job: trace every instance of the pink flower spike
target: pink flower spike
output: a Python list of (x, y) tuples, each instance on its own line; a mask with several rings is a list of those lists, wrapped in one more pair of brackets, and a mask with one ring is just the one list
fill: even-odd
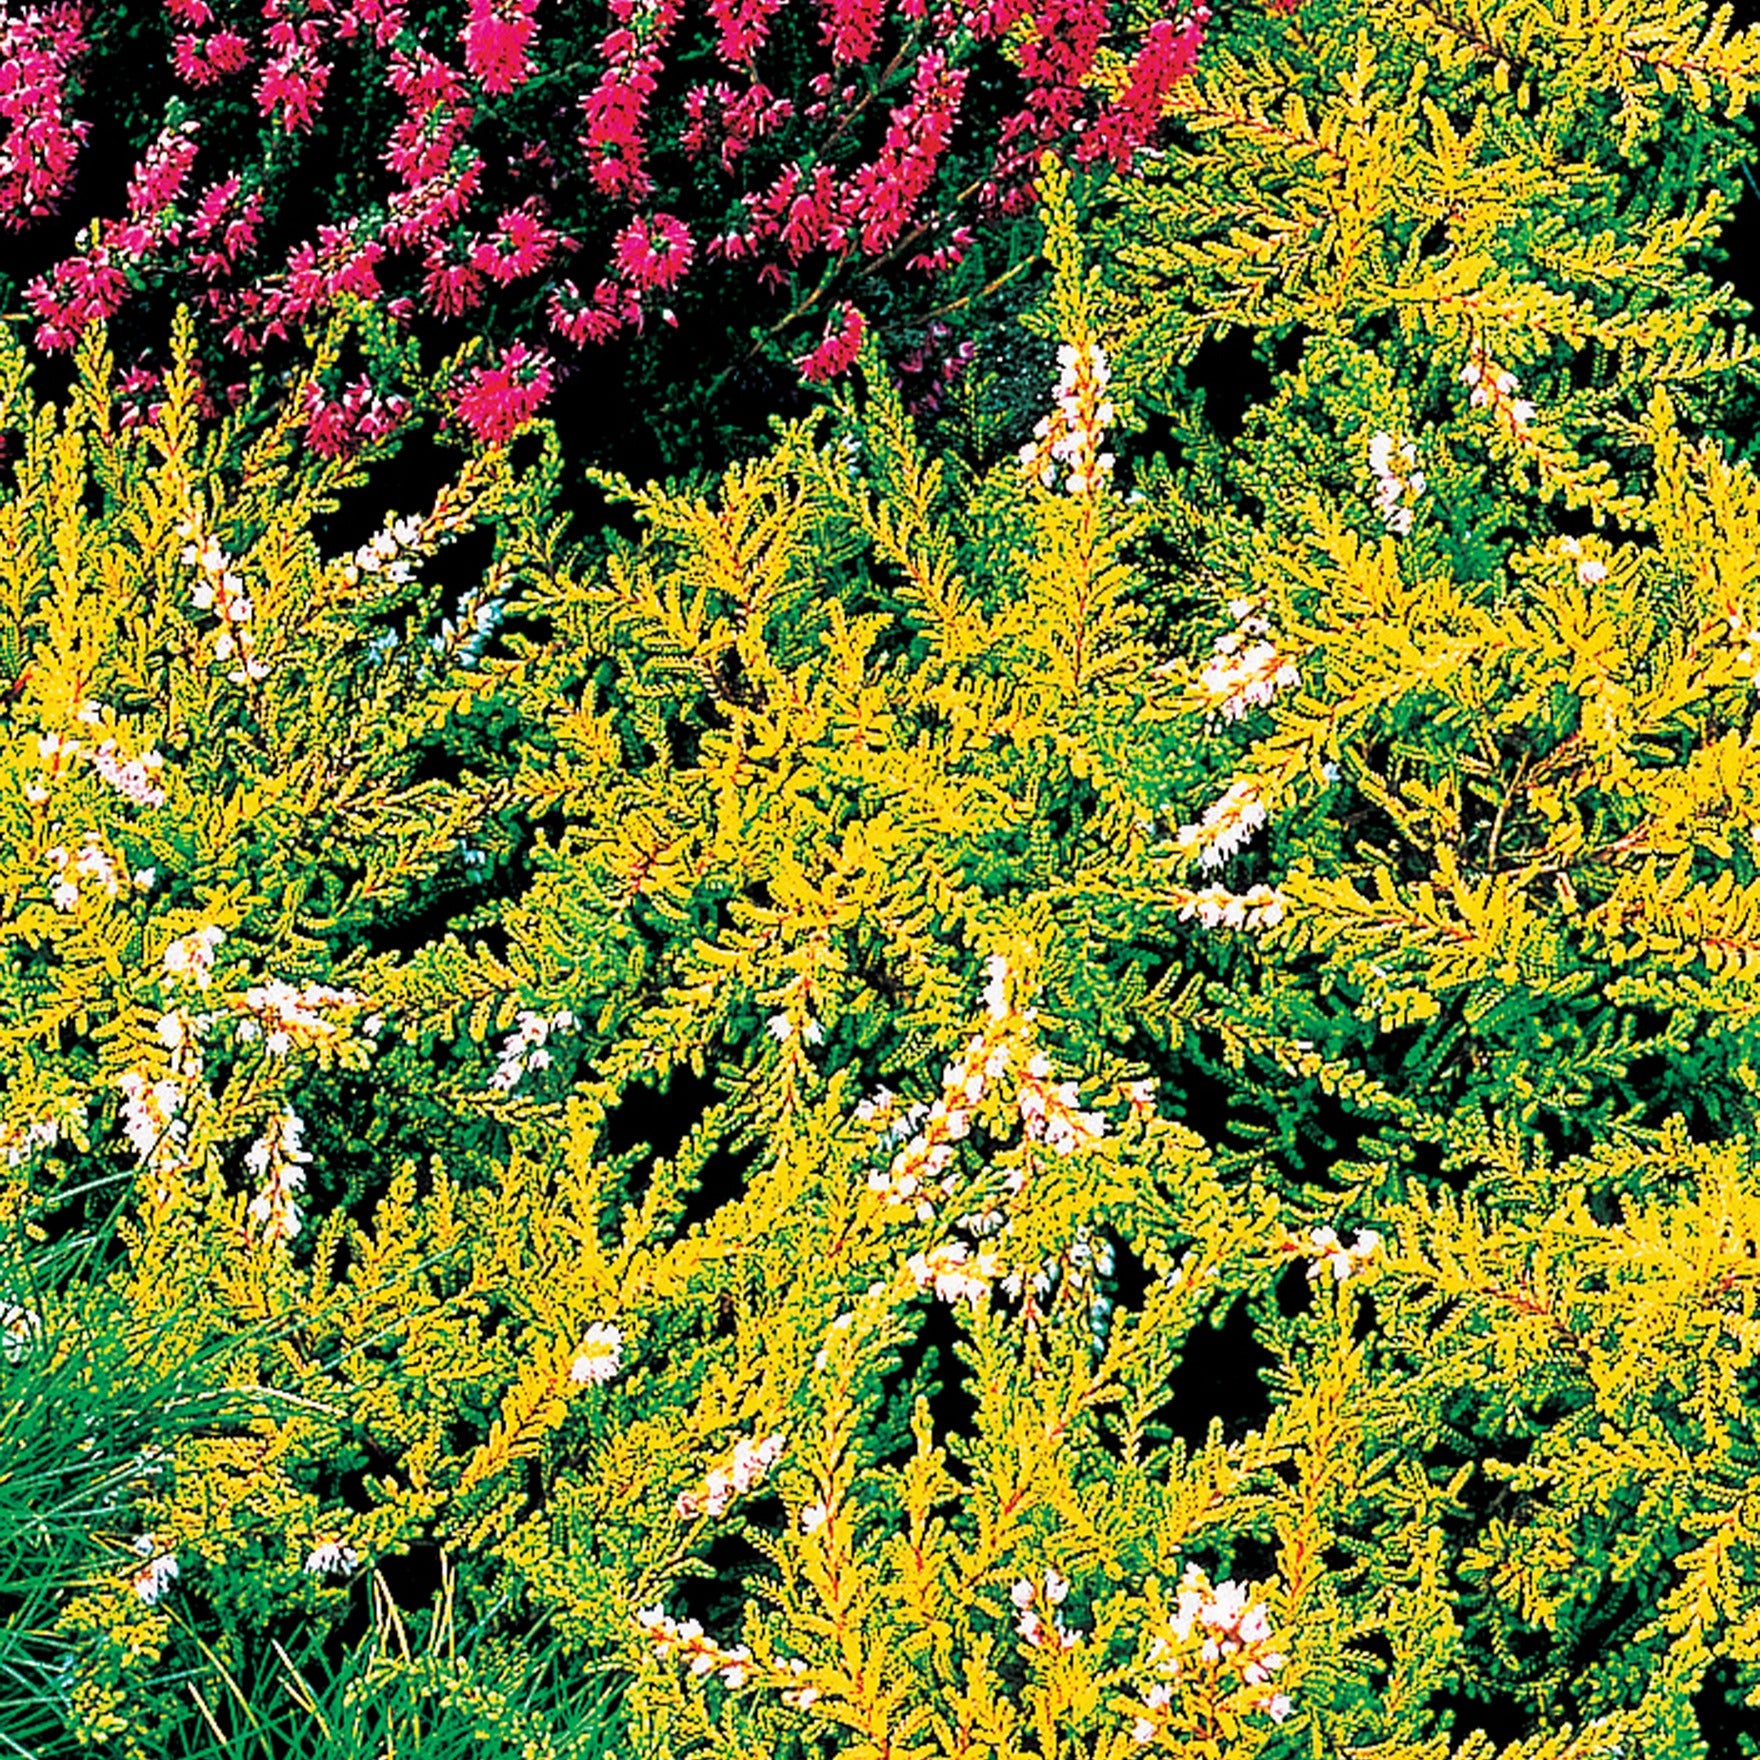
[(861, 313), (846, 301), (841, 303), (827, 326), (820, 344), (806, 355), (796, 360), (804, 380), (822, 384), (846, 372), (857, 359), (865, 330), (865, 321)]
[(659, 213), (645, 220), (635, 219), (618, 234), (614, 247), (617, 270), (624, 279), (639, 289), (663, 291), (675, 286), (689, 268), (694, 256), (694, 244), (686, 224), (669, 214)]
[(553, 388), (552, 360), (544, 352), (528, 350), (521, 342), (503, 350), (498, 364), (492, 368), (475, 368), (453, 396), (453, 409), (478, 443), (494, 445), (506, 440), (537, 413)]
[(535, 32), (536, 0), (471, 0), (470, 18), (460, 34), (469, 71), (485, 92), (500, 95), (511, 91), (528, 81), (532, 71), (528, 50)]

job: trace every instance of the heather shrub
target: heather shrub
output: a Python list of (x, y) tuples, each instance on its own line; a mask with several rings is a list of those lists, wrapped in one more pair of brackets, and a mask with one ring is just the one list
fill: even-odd
[[(130, 1374), (190, 1373), (249, 1416), (195, 1422), (114, 1517), (113, 1564), (55, 1598), (83, 1737), (119, 1751), (368, 1752), (402, 1741), (588, 1755), (1377, 1754), (1530, 1760), (1703, 1753), (1722, 1692), (1760, 1693), (1751, 1480), (1760, 1196), (1749, 1133), (1759, 883), (1750, 818), (1760, 480), (1713, 424), (1737, 408), (1752, 346), (1691, 266), (1716, 233), (1633, 197), (1612, 239), (1516, 288), (1518, 214), (1493, 163), (1459, 190), (1450, 286), (1496, 286), (1453, 332), (1459, 293), (1409, 294), (1360, 331), (1266, 287), (1302, 340), (1238, 443), (1178, 415), (1161, 252), (1229, 274), (1172, 161), (1092, 223), (1054, 160), (1041, 166), (1046, 297), (1030, 316), (1042, 419), (926, 439), (871, 336), (824, 407), (719, 474), (644, 488), (606, 471), (607, 529), (575, 542), (553, 434), (516, 398), (428, 514), (380, 516), (395, 433), (344, 463), (297, 449), (298, 394), (203, 418), (185, 328), (158, 418), (124, 430), (96, 340), (68, 401), (38, 406), (18, 346), (0, 355), (0, 426), (20, 436), (0, 502), (0, 580), (12, 603), (6, 1215), (50, 1234), (96, 1189), (128, 1196), (102, 1297), (131, 1318)], [(1331, 144), (1369, 114), (1362, 187), (1403, 227), (1388, 146), (1426, 112), (1415, 60), (1381, 89), (1363, 18), (1319, 9), (1224, 67), (1255, 122), (1210, 131), (1244, 158), (1272, 121), (1249, 76), (1301, 82)], [(455, 372), (403, 351), (411, 427), (439, 417)], [(1593, 348), (1592, 398), (1570, 403), (1565, 350)], [(1712, 131), (1687, 141), (1714, 182), (1738, 162)], [(1494, 70), (1450, 97), (1497, 112)], [(1685, 163), (1663, 185), (1700, 210)]]
[[(88, 324), (107, 320), (136, 405), (148, 408), (165, 363), (144, 348), (179, 300), (201, 316), (210, 396), (222, 401), (264, 350), (285, 366), (291, 341), (352, 295), (434, 346), (485, 337), (484, 359), (451, 390), (462, 423), (481, 440), (500, 436), (469, 392), (507, 382), (538, 407), (567, 376), (582, 375), (562, 411), (587, 424), (600, 463), (646, 426), (658, 470), (725, 456), (728, 436), (761, 439), (765, 411), (798, 383), (846, 371), (868, 324), (885, 334), (924, 409), (948, 395), (997, 305), (1019, 285), (1035, 254), (1028, 212), (1037, 153), (1055, 143), (1098, 171), (1126, 165), (1154, 138), (1165, 93), (1192, 67), (1209, 13), (1097, 0), (999, 0), (976, 6), (855, 0), (716, 0), (702, 12), (665, 0), (573, 8), (532, 1), (279, 0), (255, 9), (191, 0), (134, 0), (98, 11), (58, 0), (0, 11), (17, 62), (0, 89), (0, 235), (12, 240), (0, 289), (46, 351), (70, 351)], [(337, 454), (396, 419), (388, 405), (403, 389), (351, 356), (298, 386), (313, 446)]]

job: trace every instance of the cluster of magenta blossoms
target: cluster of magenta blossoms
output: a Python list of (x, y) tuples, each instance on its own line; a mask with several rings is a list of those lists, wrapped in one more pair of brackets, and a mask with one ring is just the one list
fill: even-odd
[[(477, 440), (494, 440), (540, 407), (572, 360), (689, 316), (743, 339), (755, 313), (808, 380), (830, 378), (848, 367), (878, 301), (906, 349), (932, 347), (926, 317), (979, 259), (1030, 208), (1038, 157), (1049, 147), (1092, 167), (1126, 167), (1155, 134), (1169, 89), (1193, 67), (1209, 12), (1201, 2), (1143, 23), (1114, 0), (662, 0), (459, 0), (423, 8), (398, 0), (112, 0), (101, 20), (92, 4), (0, 2), (0, 234), (30, 247), (31, 267), (16, 287), (39, 349), (69, 352), (90, 324), (110, 323), (142, 419), (152, 419), (152, 369), (113, 321), (137, 313), (149, 335), (174, 301), (196, 308), (220, 383), (237, 385), (239, 364), (301, 334), (349, 295), (403, 328), (453, 324), (490, 344), (453, 387), (454, 416)], [(404, 412), (394, 387), (344, 377), (302, 389), (312, 447), (333, 456), (394, 428)], [(141, 111), (109, 100), (156, 80), (165, 92), (124, 189), (83, 156), (90, 114)], [(341, 145), (344, 163), (328, 184), (301, 168)]]

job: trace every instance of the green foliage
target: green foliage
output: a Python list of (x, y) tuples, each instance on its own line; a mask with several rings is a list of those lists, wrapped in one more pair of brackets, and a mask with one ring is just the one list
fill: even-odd
[[(143, 1597), (136, 1567), (92, 1575), (74, 1531), (17, 1629), (68, 1647), (79, 1735), (118, 1752), (430, 1752), (861, 1757), (1361, 1754), (1403, 1760), (1698, 1754), (1713, 1661), (1760, 1694), (1754, 1479), (1760, 1176), (1755, 1167), (1760, 479), (1705, 423), (1733, 407), (1752, 347), (1696, 272), (1738, 149), (1700, 101), (1743, 97), (1751, 46), (1686, 20), (1473, 15), (1528, 86), (1432, 39), (1453, 26), (1317, 4), (1295, 20), (1233, 23), (1189, 99), (1207, 145), (1087, 221), (1047, 165), (1043, 423), (956, 455), (930, 452), (871, 353), (860, 385), (709, 484), (594, 483), (628, 519), (572, 544), (544, 431), (469, 457), (432, 509), (353, 552), (327, 526), (374, 477), (296, 457), (284, 412), (202, 430), (180, 375), (157, 427), (116, 434), (96, 350), (65, 410), (33, 402), (17, 354), (0, 355), (0, 422), (26, 441), (0, 509), (0, 640), (14, 677), (0, 777), (7, 1218), (42, 1234), (101, 1189), (124, 1187), (125, 1224), (96, 1281), (118, 1322), (118, 1388), (178, 1373), (245, 1415), (179, 1430), (128, 1510), (180, 1573)], [(1174, 459), (1132, 460), (1131, 436), (1183, 395), (1165, 361), (1231, 324), (1305, 333), (1237, 444), (1181, 412)], [(1326, 265), (1298, 274), (1274, 206), (1333, 218)], [(449, 1561), (434, 1607), (405, 1617), (395, 1583), (419, 1548)], [(473, 524), (493, 539), (455, 604), (437, 552)], [(1247, 281), (1252, 190), (1276, 264)], [(1654, 145), (1666, 168), (1641, 191), (1627, 160)], [(1440, 267), (1414, 246), (1449, 212)]]

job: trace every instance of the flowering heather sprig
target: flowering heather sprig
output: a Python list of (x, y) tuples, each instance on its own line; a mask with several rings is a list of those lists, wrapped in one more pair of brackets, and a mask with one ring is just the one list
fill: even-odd
[(1259, 884), (1238, 895), (1216, 884), (1194, 892), (1175, 888), (1175, 894), (1180, 900), (1179, 919), (1185, 921), (1195, 917), (1206, 927), (1253, 930), (1274, 927), (1284, 916), (1283, 897), (1271, 886)]
[(796, 113), (793, 101), (776, 95), (760, 81), (740, 89), (724, 81), (693, 86), (685, 97), (686, 126), (678, 143), (687, 156), (695, 159), (710, 146), (713, 132), (720, 131), (719, 159), (724, 170), (731, 171), (736, 161), (756, 142), (776, 132)]
[(69, 115), (72, 71), (87, 48), (85, 7), (70, 0), (53, 0), (52, 4), (0, 9), (0, 230), (19, 231), (32, 221), (55, 213), (90, 125)]
[(856, 1114), (862, 1122), (887, 1128), (889, 1135), (910, 1137), (885, 1170), (877, 1169), (868, 1176), (868, 1188), (888, 1204), (912, 1207), (920, 1220), (930, 1220), (936, 1211), (929, 1187), (938, 1181), (941, 1196), (951, 1195), (954, 1182), (947, 1176), (956, 1144), (969, 1134), (971, 1112), (983, 1099), (991, 1083), (1008, 1068), (1012, 1052), (1005, 1039), (994, 1030), (973, 1036), (962, 1057), (949, 1063), (943, 1073), (942, 1093), (930, 1107), (919, 1102), (895, 1119), (892, 1112), (894, 1097), (884, 1091), (875, 1101), (863, 1101)]
[(470, 0), (468, 21), (460, 34), (468, 69), (485, 92), (505, 95), (531, 78), (530, 46), (536, 33), (537, 0)]
[(965, 1242), (949, 1241), (911, 1257), (907, 1262), (907, 1268), (918, 1290), (933, 1289), (937, 1298), (950, 1304), (966, 1301), (975, 1305), (986, 1298), (999, 1270), (999, 1262), (995, 1253), (983, 1252), (974, 1255)]
[(222, 623), (214, 639), (214, 659), (221, 665), (236, 658), (241, 662), (227, 674), (232, 683), (254, 683), (268, 677), (269, 666), (255, 655), (250, 625), (255, 611), (242, 579), (232, 565), (233, 560), (212, 535), (201, 541), (193, 519), (178, 523), (177, 533), (188, 540), (181, 556), (185, 565), (200, 570), (202, 577), (190, 594), (196, 608), (214, 613)]
[(931, 323), (919, 344), (899, 358), (896, 369), (905, 389), (906, 410), (913, 415), (931, 415), (940, 408), (942, 396), (956, 384), (976, 355), (976, 344), (969, 339), (962, 340), (943, 355), (938, 351), (952, 333), (938, 320)]
[(862, 314), (847, 302), (841, 302), (828, 323), (819, 344), (796, 362), (803, 379), (812, 383), (826, 382), (848, 371), (857, 359), (865, 332), (865, 321)]
[(271, 54), (258, 80), (254, 97), (263, 116), (276, 112), (285, 132), (309, 131), (315, 122), (332, 70), (332, 62), (321, 57), (329, 8), (305, 12), (300, 0), (264, 0), (262, 15), (268, 22), (266, 38)]
[(241, 179), (233, 174), (207, 187), (197, 202), (184, 232), (188, 243), (206, 248), (190, 251), (190, 264), (202, 278), (212, 282), (233, 272), (255, 252), (263, 211), (263, 196), (260, 189), (245, 190)]
[(655, 1654), (663, 1660), (676, 1658), (683, 1661), (691, 1674), (698, 1677), (718, 1674), (725, 1685), (731, 1688), (742, 1687), (753, 1674), (752, 1653), (744, 1645), (725, 1650), (704, 1636), (701, 1624), (697, 1620), (676, 1621), (657, 1606), (640, 1610), (635, 1616), (638, 1624), (649, 1638)]
[(614, 1323), (596, 1321), (584, 1332), (580, 1350), (571, 1363), (570, 1380), (578, 1385), (605, 1385), (615, 1378), (621, 1367), (623, 1334)]
[(886, 8), (886, 0), (820, 0), (821, 36), (836, 65), (866, 64), (876, 49)]
[(205, 992), (211, 983), (214, 955), (225, 938), (225, 932), (216, 925), (207, 925), (167, 944), (162, 960), (163, 972), (167, 980), (189, 984)]
[(682, 1521), (704, 1516), (717, 1519), (726, 1509), (733, 1497), (748, 1492), (763, 1480), (782, 1452), (783, 1437), (773, 1434), (759, 1440), (744, 1438), (737, 1443), (729, 1462), (709, 1471), (701, 1490), (681, 1492), (676, 1502), (676, 1513)]
[(502, 1092), (509, 1092), (515, 1087), (527, 1069), (541, 1069), (549, 1066), (552, 1057), (547, 1045), (552, 1032), (571, 1033), (576, 1029), (576, 1018), (571, 1011), (563, 1008), (547, 1018), (531, 1010), (522, 1010), (517, 1017), (517, 1027), (504, 1042), (497, 1069), (490, 1079), (490, 1087)]
[(1081, 1641), (1082, 1635), (1065, 1627), (1058, 1611), (1068, 1594), (1069, 1581), (1054, 1569), (1047, 1568), (1040, 1583), (1023, 1577), (1011, 1586), (1010, 1599), (1016, 1610), (1016, 1629), (1022, 1640), (1033, 1648), (1074, 1649)]
[[(244, 37), (229, 29), (220, 29), (203, 36), (193, 31), (179, 32), (173, 41), (172, 57), (174, 72), (183, 83), (197, 89), (205, 88), (249, 67), (253, 59), (249, 44)], [(201, 20), (204, 24), (212, 21), (209, 15)]]
[[(1598, 585), (1608, 578), (1610, 571), (1607, 564), (1599, 558), (1583, 556), (1581, 541), (1573, 536), (1566, 536), (1558, 541), (1559, 552), (1573, 560), (1578, 582), (1586, 586)], [(1742, 621), (1738, 616), (1730, 615), (1729, 620), (1732, 629), (1740, 626)]]
[(1195, 856), (1206, 871), (1220, 867), (1247, 842), (1268, 817), (1256, 784), (1248, 778), (1237, 781), (1207, 810), (1199, 824), (1183, 826), (1177, 834), (1177, 846), (1188, 858)]
[(1469, 404), (1474, 408), (1488, 408), (1503, 427), (1516, 439), (1523, 438), (1536, 413), (1534, 404), (1518, 397), (1519, 385), (1514, 375), (1491, 360), (1480, 345), (1474, 343), (1468, 362), (1461, 368), (1460, 381), (1470, 388)]
[(93, 770), (118, 794), (135, 805), (149, 807), (164, 805), (166, 791), (152, 780), (163, 764), (162, 755), (153, 749), (131, 758), (124, 759), (114, 737), (106, 737), (91, 753)]
[(121, 892), (120, 869), (93, 832), (89, 832), (77, 855), (71, 855), (64, 846), (53, 846), (42, 857), (52, 873), (51, 897), (58, 910), (67, 913), (75, 912), (94, 890), (101, 890), (105, 897), (115, 899)]
[(1358, 1230), (1351, 1245), (1343, 1245), (1336, 1231), (1328, 1226), (1312, 1229), (1305, 1240), (1293, 1236), (1283, 1245), (1286, 1252), (1307, 1256), (1311, 1259), (1307, 1272), (1308, 1281), (1318, 1281), (1328, 1270), (1337, 1283), (1359, 1273), (1371, 1262), (1381, 1245), (1381, 1235), (1374, 1229)]
[(76, 1139), (83, 1134), (87, 1119), (87, 1109), (83, 1101), (65, 1105), (61, 1116), (52, 1114), (23, 1120), (0, 1121), (0, 1150), (8, 1167), (18, 1168), (40, 1151), (52, 1147), (70, 1132)]
[(325, 1010), (359, 1008), (364, 1000), (356, 991), (311, 983), (299, 990), (279, 979), (249, 988), (236, 1006), (239, 1017), (235, 1034), (240, 1042), (252, 1042), (260, 1037), (271, 1056), (286, 1056), (291, 1050), (330, 1047), (343, 1038), (346, 1028), (328, 1018)]
[(1071, 496), (1082, 496), (1103, 487), (1114, 466), (1113, 455), (1102, 450), (1106, 430), (1115, 418), (1115, 409), (1105, 394), (1110, 375), (1106, 354), (1098, 343), (1066, 343), (1057, 350), (1060, 373), (1053, 412), (1038, 423), (1033, 438), (1019, 453), (1021, 465), (1047, 489), (1056, 488), (1060, 470), (1068, 469), (1063, 486)]
[(307, 381), (299, 397), (305, 417), (307, 443), (320, 458), (345, 458), (353, 456), (363, 444), (388, 437), (399, 431), (408, 418), (411, 407), (407, 398), (395, 392), (382, 392), (364, 374), (331, 400), (316, 381)]
[(1202, 1), (1182, 19), (1158, 19), (1149, 28), (1130, 68), (1124, 91), (1076, 144), (1075, 159), (1082, 164), (1109, 158), (1119, 169), (1129, 171), (1138, 152), (1153, 140), (1171, 89), (1194, 70), (1212, 12)]
[(141, 1534), (132, 1543), (132, 1551), (147, 1562), (131, 1572), (130, 1584), (138, 1598), (149, 1606), (156, 1605), (180, 1574), (180, 1568), (174, 1553), (159, 1553), (157, 1539), (151, 1534)]
[(1410, 532), (1414, 518), (1413, 502), (1425, 489), (1426, 479), (1423, 473), (1415, 469), (1417, 450), (1413, 441), (1396, 444), (1393, 436), (1385, 431), (1376, 431), (1369, 443), (1369, 464), (1376, 483), (1375, 506), (1387, 530), (1402, 537)]
[(163, 128), (135, 169), (127, 191), (127, 215), (120, 227), (110, 230), (110, 244), (129, 258), (140, 259), (161, 245), (176, 242), (182, 232), (176, 209), (197, 154), (198, 123), (188, 119), (175, 127)]
[(359, 1566), (360, 1558), (355, 1550), (340, 1540), (330, 1539), (320, 1543), (308, 1553), (303, 1568), (309, 1575), (349, 1575)]
[(89, 231), (81, 232), (77, 253), (55, 265), (50, 277), (37, 276), (25, 288), (25, 303), (41, 320), (35, 333), (37, 346), (48, 352), (71, 351), (89, 325), (108, 322), (126, 302), (130, 291), (124, 265), (108, 245), (101, 242), (101, 230), (96, 224)]
[(303, 1121), (291, 1108), (285, 1107), (246, 1153), (246, 1167), (261, 1185), (248, 1207), (247, 1216), (261, 1228), (260, 1239), (292, 1241), (300, 1231), (302, 1224), (295, 1197), (303, 1187), (312, 1157), (302, 1149)]
[(1234, 722), (1254, 708), (1268, 705), (1280, 690), (1298, 688), (1302, 678), (1298, 667), (1280, 653), (1270, 638), (1270, 626), (1248, 599), (1236, 599), (1229, 605), (1238, 627), (1217, 639), (1211, 658), (1197, 680), (1192, 701), (1204, 713), (1219, 713), (1226, 722)]
[(1052, 1083), (1049, 1063), (1041, 1053), (1030, 1057), (1017, 1092), (1017, 1106), (1028, 1139), (1043, 1142), (1058, 1155), (1066, 1158), (1103, 1139), (1107, 1120), (1099, 1111), (1079, 1111), (1079, 1091), (1077, 1082)]
[(553, 386), (551, 357), (517, 343), (502, 351), (498, 364), (490, 368), (475, 368), (452, 395), (453, 409), (478, 444), (493, 445), (506, 440), (537, 413)]
[(771, 19), (782, 7), (786, 0), (709, 0), (706, 13), (717, 29), (717, 54), (731, 68), (749, 68), (757, 51), (768, 38)]
[(162, 1174), (182, 1166), (188, 1122), (178, 1116), (186, 1094), (182, 1083), (166, 1076), (154, 1082), (140, 1071), (131, 1069), (120, 1075), (116, 1085), (123, 1098), (121, 1116), (125, 1134), (142, 1165)]
[(624, 280), (642, 291), (664, 291), (673, 287), (688, 270), (694, 257), (694, 245), (688, 228), (673, 215), (662, 213), (634, 220), (618, 234), (613, 248), (617, 270)]
[(471, 267), (501, 287), (537, 273), (561, 250), (573, 248), (573, 243), (546, 222), (540, 200), (534, 197), (500, 215), (493, 235), (475, 244), (470, 259)]
[(1178, 1682), (1185, 1692), (1198, 1693), (1214, 1702), (1218, 1693), (1235, 1702), (1234, 1709), (1261, 1712), (1280, 1724), (1288, 1717), (1292, 1702), (1280, 1691), (1263, 1692), (1288, 1659), (1274, 1647), (1275, 1639), (1263, 1603), (1253, 1603), (1251, 1587), (1230, 1580), (1212, 1587), (1199, 1567), (1190, 1563), (1184, 1572), (1166, 1634), (1155, 1636), (1145, 1660), (1163, 1678), (1140, 1689), (1140, 1704), (1131, 1729), (1133, 1741), (1142, 1746), (1154, 1741), (1169, 1724)]
[(968, 75), (963, 69), (950, 68), (941, 52), (931, 50), (919, 60), (907, 100), (892, 111), (879, 155), (872, 163), (857, 170), (845, 188), (839, 217), (842, 235), (857, 238), (863, 253), (873, 257), (893, 246), (915, 218), (918, 205), (933, 183), (957, 121)]

